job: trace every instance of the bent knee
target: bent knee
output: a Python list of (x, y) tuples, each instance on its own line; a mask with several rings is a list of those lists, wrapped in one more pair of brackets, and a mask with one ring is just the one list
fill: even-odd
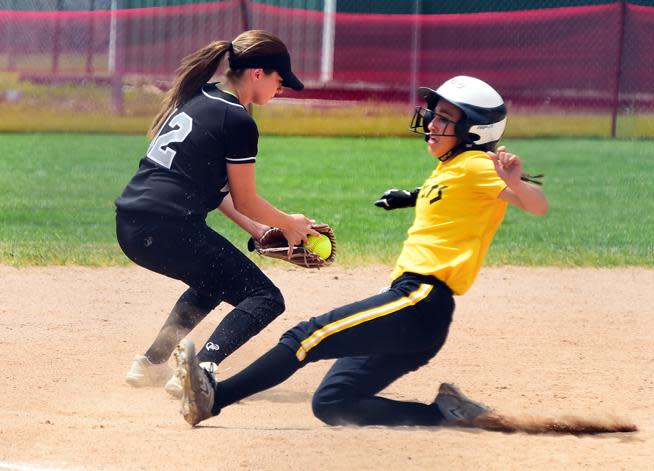
[(284, 298), (281, 292), (277, 287), (274, 286), (266, 290), (265, 295), (266, 299), (271, 303), (271, 307), (276, 311), (278, 315), (284, 312), (286, 307)]
[(359, 402), (357, 397), (353, 396), (353, 391), (341, 384), (333, 384), (321, 385), (314, 394), (312, 400), (312, 411), (316, 418), (329, 425), (335, 426), (351, 424), (355, 422), (354, 418)]
[(314, 416), (326, 424), (333, 426), (344, 425), (348, 423), (347, 405), (345, 401), (326, 401), (322, 400), (315, 394), (312, 401), (312, 409)]
[(265, 309), (272, 314), (277, 315), (281, 314), (285, 309), (285, 302), (281, 292), (274, 284), (269, 286), (263, 287), (249, 293), (248, 297), (243, 301), (240, 304), (241, 309), (248, 311), (261, 306), (265, 306)]

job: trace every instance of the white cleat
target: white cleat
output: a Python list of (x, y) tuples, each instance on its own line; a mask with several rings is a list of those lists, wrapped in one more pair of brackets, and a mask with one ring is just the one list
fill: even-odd
[(184, 339), (177, 347), (175, 353), (175, 357), (177, 361), (177, 366), (176, 375), (179, 379), (182, 387), (182, 405), (181, 412), (187, 422), (193, 426), (202, 421), (213, 416), (212, 409), (214, 403), (215, 387), (215, 381), (213, 374), (200, 367), (196, 357), (194, 343), (189, 339)]
[[(173, 375), (164, 386), (165, 391), (171, 396), (177, 399), (182, 399), (182, 385), (180, 380), (176, 374)], [(198, 364), (202, 368), (211, 373), (215, 376), (217, 372), (217, 364), (213, 362), (202, 362)]]
[(473, 401), (463, 394), (455, 385), (447, 383), (441, 383), (438, 394), (434, 402), (444, 417), (447, 425), (464, 425), (473, 421), (478, 417), (489, 412), (491, 409), (483, 404)]
[(166, 363), (156, 364), (151, 363), (149, 359), (143, 355), (136, 355), (129, 371), (126, 377), (126, 382), (132, 386), (137, 387), (154, 387), (164, 385), (173, 376), (174, 372)]

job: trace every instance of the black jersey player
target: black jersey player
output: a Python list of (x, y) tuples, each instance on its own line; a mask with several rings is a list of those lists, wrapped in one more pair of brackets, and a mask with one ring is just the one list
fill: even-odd
[[(263, 105), (286, 87), (301, 90), (304, 86), (292, 72), (289, 53), (281, 40), (266, 31), (255, 30), (242, 33), (232, 41), (215, 41), (185, 58), (150, 130), (152, 141), (134, 176), (116, 201), (117, 239), (124, 253), (138, 265), (184, 282), (189, 287), (181, 296), (152, 344), (144, 355), (136, 355), (126, 381), (133, 386), (154, 386), (166, 384), (166, 390), (173, 395), (181, 394), (181, 390), (167, 362), (175, 346), (186, 335), (214, 308), (223, 301), (235, 307), (223, 319), (198, 354), (198, 361), (214, 367), (277, 317), (284, 309), (284, 300), (279, 290), (252, 261), (205, 223), (207, 213), (217, 208), (257, 239), (270, 226), (280, 227), (291, 246), (306, 240), (307, 235), (319, 235), (310, 226), (313, 221), (300, 214), (288, 214), (276, 208), (257, 194), (255, 180), (258, 134), (257, 125), (245, 108), (252, 103)], [(229, 62), (224, 84), (208, 83), (224, 58)]]
[(313, 411), (318, 418), (329, 425), (439, 425), (474, 419), (487, 410), (484, 406), (468, 399), (454, 385), (442, 384), (433, 403), (401, 401), (382, 397), (378, 393), (400, 377), (423, 366), (433, 358), (445, 343), (454, 310), (454, 295), (463, 295), (472, 285), (488, 248), (509, 204), (534, 214), (545, 214), (549, 205), (540, 187), (523, 181), (521, 158), (496, 146), (506, 125), (506, 110), (502, 97), (489, 85), (474, 77), (460, 76), (448, 80), (436, 90), (425, 88), (418, 90), (428, 105), (416, 111), (413, 128), (426, 138), (430, 154), (438, 159), (436, 167), (417, 192), (389, 190), (375, 204), (386, 209), (415, 206), (415, 219), (396, 264), (389, 289), (365, 299), (333, 310), (300, 323), (283, 334), (278, 344), (244, 370), (218, 383), (196, 364), (193, 342), (188, 339), (182, 342), (177, 353), (178, 373), (183, 385), (182, 412), (187, 422), (194, 424), (218, 414), (224, 408), (250, 395), (281, 383), (306, 364), (325, 359), (337, 359), (314, 395)]

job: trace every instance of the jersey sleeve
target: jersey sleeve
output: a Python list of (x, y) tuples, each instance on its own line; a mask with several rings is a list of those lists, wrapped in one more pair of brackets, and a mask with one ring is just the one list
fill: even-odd
[(507, 187), (506, 183), (498, 175), (494, 167), (493, 160), (483, 154), (472, 158), (466, 163), (466, 174), (469, 176), (470, 182), (476, 192), (480, 193), (489, 198), (494, 199), (498, 198), (499, 194)]
[(240, 112), (231, 113), (226, 120), (224, 125), (226, 148), (225, 158), (227, 163), (233, 164), (250, 163), (255, 163), (258, 150), (258, 139), (259, 135), (256, 123), (246, 112)]

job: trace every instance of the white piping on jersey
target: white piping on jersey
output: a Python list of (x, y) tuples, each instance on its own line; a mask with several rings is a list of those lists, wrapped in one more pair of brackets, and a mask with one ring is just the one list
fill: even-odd
[(256, 161), (256, 156), (251, 156), (253, 157), (237, 158), (233, 158), (225, 157), (226, 160), (232, 162), (239, 162), (243, 163), (244, 162), (248, 162), (252, 161), (252, 162)]
[(209, 98), (216, 100), (218, 100), (231, 105), (234, 106), (241, 108), (245, 110), (245, 108), (243, 105), (234, 103), (219, 97), (215, 97), (208, 94), (203, 88), (202, 90), (203, 94)]

